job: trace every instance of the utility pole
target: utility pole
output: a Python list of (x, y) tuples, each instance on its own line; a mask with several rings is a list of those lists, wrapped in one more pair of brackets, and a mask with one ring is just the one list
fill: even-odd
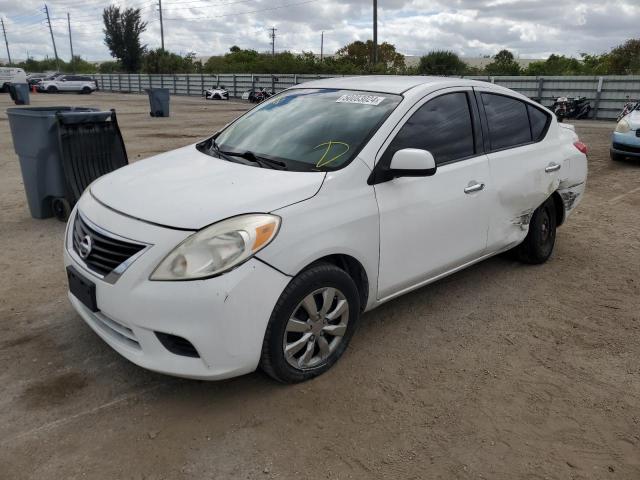
[(56, 60), (56, 67), (59, 71), (59, 60), (56, 46), (54, 36), (52, 31), (52, 27), (50, 19), (49, 11), (47, 5), (45, 4), (44, 6), (47, 19), (48, 26), (49, 28), (53, 46), (55, 58)]
[(0, 19), (2, 26), (7, 53), (9, 65), (10, 67), (12, 63), (9, 49), (9, 45), (8, 42), (5, 28), (4, 21), (3, 19)]
[(74, 56), (73, 48), (72, 37), (70, 21), (70, 15), (71, 14), (67, 13), (68, 25), (69, 37), (71, 56), (71, 62), (73, 62)]
[(164, 37), (163, 22), (162, 9), (162, 5), (161, 0), (158, 0), (159, 12), (160, 27), (161, 33), (161, 48), (164, 52), (165, 45), (164, 47)]
[(377, 64), (378, 50), (377, 26), (377, 0), (373, 0), (373, 65)]
[(278, 30), (274, 27), (273, 27), (269, 30), (271, 30), (270, 36), (272, 45), (272, 56), (275, 56), (275, 43), (276, 33), (274, 33)]
[(320, 58), (321, 63), (323, 60), (323, 49), (324, 31), (322, 31), (321, 34), (321, 41)]

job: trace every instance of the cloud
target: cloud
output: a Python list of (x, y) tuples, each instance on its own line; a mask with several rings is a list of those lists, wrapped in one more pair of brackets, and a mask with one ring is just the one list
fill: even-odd
[[(490, 55), (505, 47), (524, 57), (544, 57), (551, 53), (574, 55), (584, 52), (602, 53), (636, 35), (640, 20), (640, 4), (635, 0), (561, 0), (380, 0), (379, 5), (379, 40), (395, 44), (398, 50), (406, 54), (419, 55), (434, 49), (448, 49), (467, 56)], [(194, 52), (202, 56), (225, 53), (232, 44), (263, 51), (270, 50), (269, 27), (277, 27), (276, 50), (319, 52), (321, 31), (325, 32), (325, 52), (331, 52), (354, 40), (371, 39), (372, 0), (354, 0), (347, 3), (332, 0), (163, 0), (165, 48), (178, 53)], [(49, 4), (58, 54), (68, 60), (70, 53), (66, 16), (70, 13), (75, 53), (89, 60), (105, 60), (111, 58), (103, 42), (101, 12), (110, 2), (103, 0), (56, 0)], [(36, 58), (54, 55), (41, 0), (0, 0), (0, 9), (4, 18), (13, 58), (24, 59), (28, 54)], [(116, 0), (117, 5), (140, 7), (148, 26), (142, 40), (151, 48), (160, 46), (160, 28), (156, 0)]]

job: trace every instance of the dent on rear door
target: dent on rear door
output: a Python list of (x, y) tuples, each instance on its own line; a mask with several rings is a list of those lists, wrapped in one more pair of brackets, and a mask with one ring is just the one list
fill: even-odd
[(559, 171), (546, 173), (545, 168), (554, 162), (562, 164), (557, 154), (557, 150), (550, 143), (546, 145), (539, 143), (500, 152), (495, 152), (489, 155), (492, 174), (497, 189), (495, 193), (497, 210), (493, 216), (492, 242), (496, 248), (520, 242), (526, 235), (531, 218), (536, 208), (552, 195), (560, 183)]

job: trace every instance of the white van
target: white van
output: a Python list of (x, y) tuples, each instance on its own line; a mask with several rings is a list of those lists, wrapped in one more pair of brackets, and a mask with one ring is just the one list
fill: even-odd
[(7, 92), (10, 83), (27, 83), (27, 76), (24, 70), (20, 68), (6, 67), (0, 67), (0, 92)]

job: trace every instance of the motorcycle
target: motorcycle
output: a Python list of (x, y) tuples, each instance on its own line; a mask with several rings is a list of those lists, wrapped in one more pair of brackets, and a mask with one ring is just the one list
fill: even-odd
[(559, 122), (561, 122), (566, 118), (582, 119), (587, 118), (591, 110), (591, 106), (586, 97), (577, 97), (573, 98), (565, 97), (558, 97), (557, 99), (551, 107), (551, 109), (555, 114)]
[(247, 91), (242, 95), (242, 99), (247, 100), (252, 103), (260, 103), (274, 95), (273, 93), (268, 91), (262, 86), (259, 90), (255, 91)]
[(617, 120), (618, 122), (627, 115), (634, 110), (639, 109), (640, 109), (640, 102), (630, 100), (630, 99), (627, 95), (627, 101), (624, 106), (620, 114), (618, 115)]
[(222, 86), (217, 86), (207, 90), (203, 90), (202, 94), (205, 99), (210, 100), (229, 100), (229, 93), (226, 89), (224, 85)]

